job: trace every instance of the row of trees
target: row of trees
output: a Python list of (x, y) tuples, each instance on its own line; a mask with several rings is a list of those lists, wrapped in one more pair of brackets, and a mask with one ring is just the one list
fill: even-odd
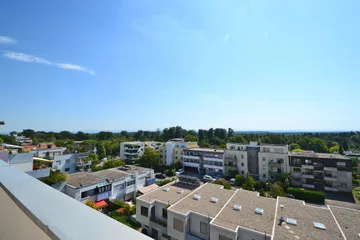
[[(116, 155), (119, 153), (120, 143), (124, 141), (166, 141), (173, 138), (185, 138), (185, 141), (197, 141), (200, 147), (214, 147), (225, 148), (227, 142), (242, 143), (246, 143), (250, 141), (255, 141), (263, 143), (282, 144), (291, 144), (291, 149), (312, 150), (318, 152), (341, 152), (351, 150), (360, 150), (360, 132), (349, 132), (307, 133), (269, 133), (265, 132), (257, 133), (239, 133), (230, 128), (226, 129), (222, 128), (199, 129), (198, 131), (192, 130), (186, 130), (179, 126), (175, 126), (161, 130), (151, 131), (146, 131), (140, 130), (136, 132), (131, 132), (123, 131), (116, 133), (105, 131), (91, 134), (82, 132), (72, 133), (68, 131), (54, 132), (35, 131), (31, 129), (26, 129), (19, 133), (11, 131), (11, 135), (20, 134), (33, 139), (34, 143), (51, 141), (56, 143), (57, 146), (65, 146), (71, 150), (76, 150), (74, 147), (74, 141), (83, 141), (82, 145), (78, 146), (78, 151), (82, 151), (86, 150), (90, 147), (97, 146), (101, 156)], [(5, 143), (16, 144), (14, 137), (6, 135), (0, 135), (0, 137)]]

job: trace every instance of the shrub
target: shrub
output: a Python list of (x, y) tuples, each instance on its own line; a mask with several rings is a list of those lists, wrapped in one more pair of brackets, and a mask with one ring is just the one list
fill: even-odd
[(224, 187), (224, 189), (231, 189), (231, 184), (224, 179), (222, 178), (220, 178), (210, 183), (221, 185), (225, 186)]
[(165, 175), (169, 177), (175, 176), (175, 169), (166, 169), (164, 172)]
[(261, 189), (265, 189), (267, 188), (266, 183), (265, 181), (259, 180), (260, 181), (255, 181), (255, 190), (259, 191)]
[(305, 190), (298, 188), (290, 187), (287, 189), (287, 193), (293, 195), (295, 198), (310, 202), (318, 203), (322, 203), (323, 204), (325, 199), (324, 192), (309, 190)]
[(260, 189), (259, 194), (261, 196), (265, 197), (265, 193), (264, 189)]
[(170, 178), (172, 179), (166, 179), (159, 181), (154, 182), (159, 186), (162, 186), (167, 184), (175, 180), (175, 178)]
[(52, 171), (51, 169), (50, 174), (48, 177), (41, 178), (40, 180), (44, 183), (48, 185), (53, 185), (57, 183), (62, 182), (67, 180), (67, 174), (63, 173), (62, 173), (59, 171)]
[(234, 177), (236, 178), (235, 185), (240, 186), (242, 186), (245, 181), (244, 177), (240, 174), (238, 174)]
[(95, 206), (95, 202), (91, 201), (92, 200), (87, 200), (85, 204), (90, 207), (96, 210), (97, 210), (99, 209)]

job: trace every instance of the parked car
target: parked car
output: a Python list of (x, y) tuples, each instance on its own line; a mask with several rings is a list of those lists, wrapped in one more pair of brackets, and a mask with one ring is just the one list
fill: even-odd
[(182, 169), (178, 169), (176, 173), (176, 176), (178, 176), (184, 173), (184, 170)]
[(286, 194), (285, 196), (289, 198), (294, 198), (292, 199), (296, 198), (291, 194)]
[(208, 175), (204, 175), (203, 178), (203, 182), (210, 182), (214, 180), (214, 178)]
[(235, 185), (236, 181), (236, 178), (231, 178), (229, 181), (231, 185)]
[(165, 179), (166, 177), (166, 175), (162, 173), (156, 173), (155, 176), (155, 178), (160, 179)]

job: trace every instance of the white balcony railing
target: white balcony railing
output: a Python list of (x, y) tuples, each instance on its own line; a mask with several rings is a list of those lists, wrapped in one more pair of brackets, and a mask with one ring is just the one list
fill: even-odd
[(331, 187), (325, 186), (324, 189), (326, 191), (338, 192), (338, 189), (334, 187)]
[(307, 188), (313, 189), (316, 187), (314, 185), (310, 184), (302, 184), (302, 187)]
[(327, 181), (337, 181), (337, 180), (336, 176), (331, 176), (333, 177), (328, 176), (324, 176), (324, 180)]
[(314, 169), (314, 166), (312, 165), (302, 165), (302, 168), (305, 169)]
[(302, 178), (314, 179), (314, 176), (309, 174), (303, 173), (302, 176)]

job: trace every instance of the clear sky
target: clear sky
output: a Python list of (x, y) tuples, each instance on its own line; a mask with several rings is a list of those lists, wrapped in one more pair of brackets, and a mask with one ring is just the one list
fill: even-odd
[(0, 126), (0, 131), (21, 130), (25, 128), (44, 130), (150, 130), (178, 125), (188, 129), (216, 127), (231, 127), (237, 130), (360, 130), (360, 0), (315, 0), (239, 0), (229, 1), (212, 0), (145, 1), (135, 0), (17, 1), (0, 1), (0, 90), (1, 96), (0, 119), (6, 121), (6, 126)]

